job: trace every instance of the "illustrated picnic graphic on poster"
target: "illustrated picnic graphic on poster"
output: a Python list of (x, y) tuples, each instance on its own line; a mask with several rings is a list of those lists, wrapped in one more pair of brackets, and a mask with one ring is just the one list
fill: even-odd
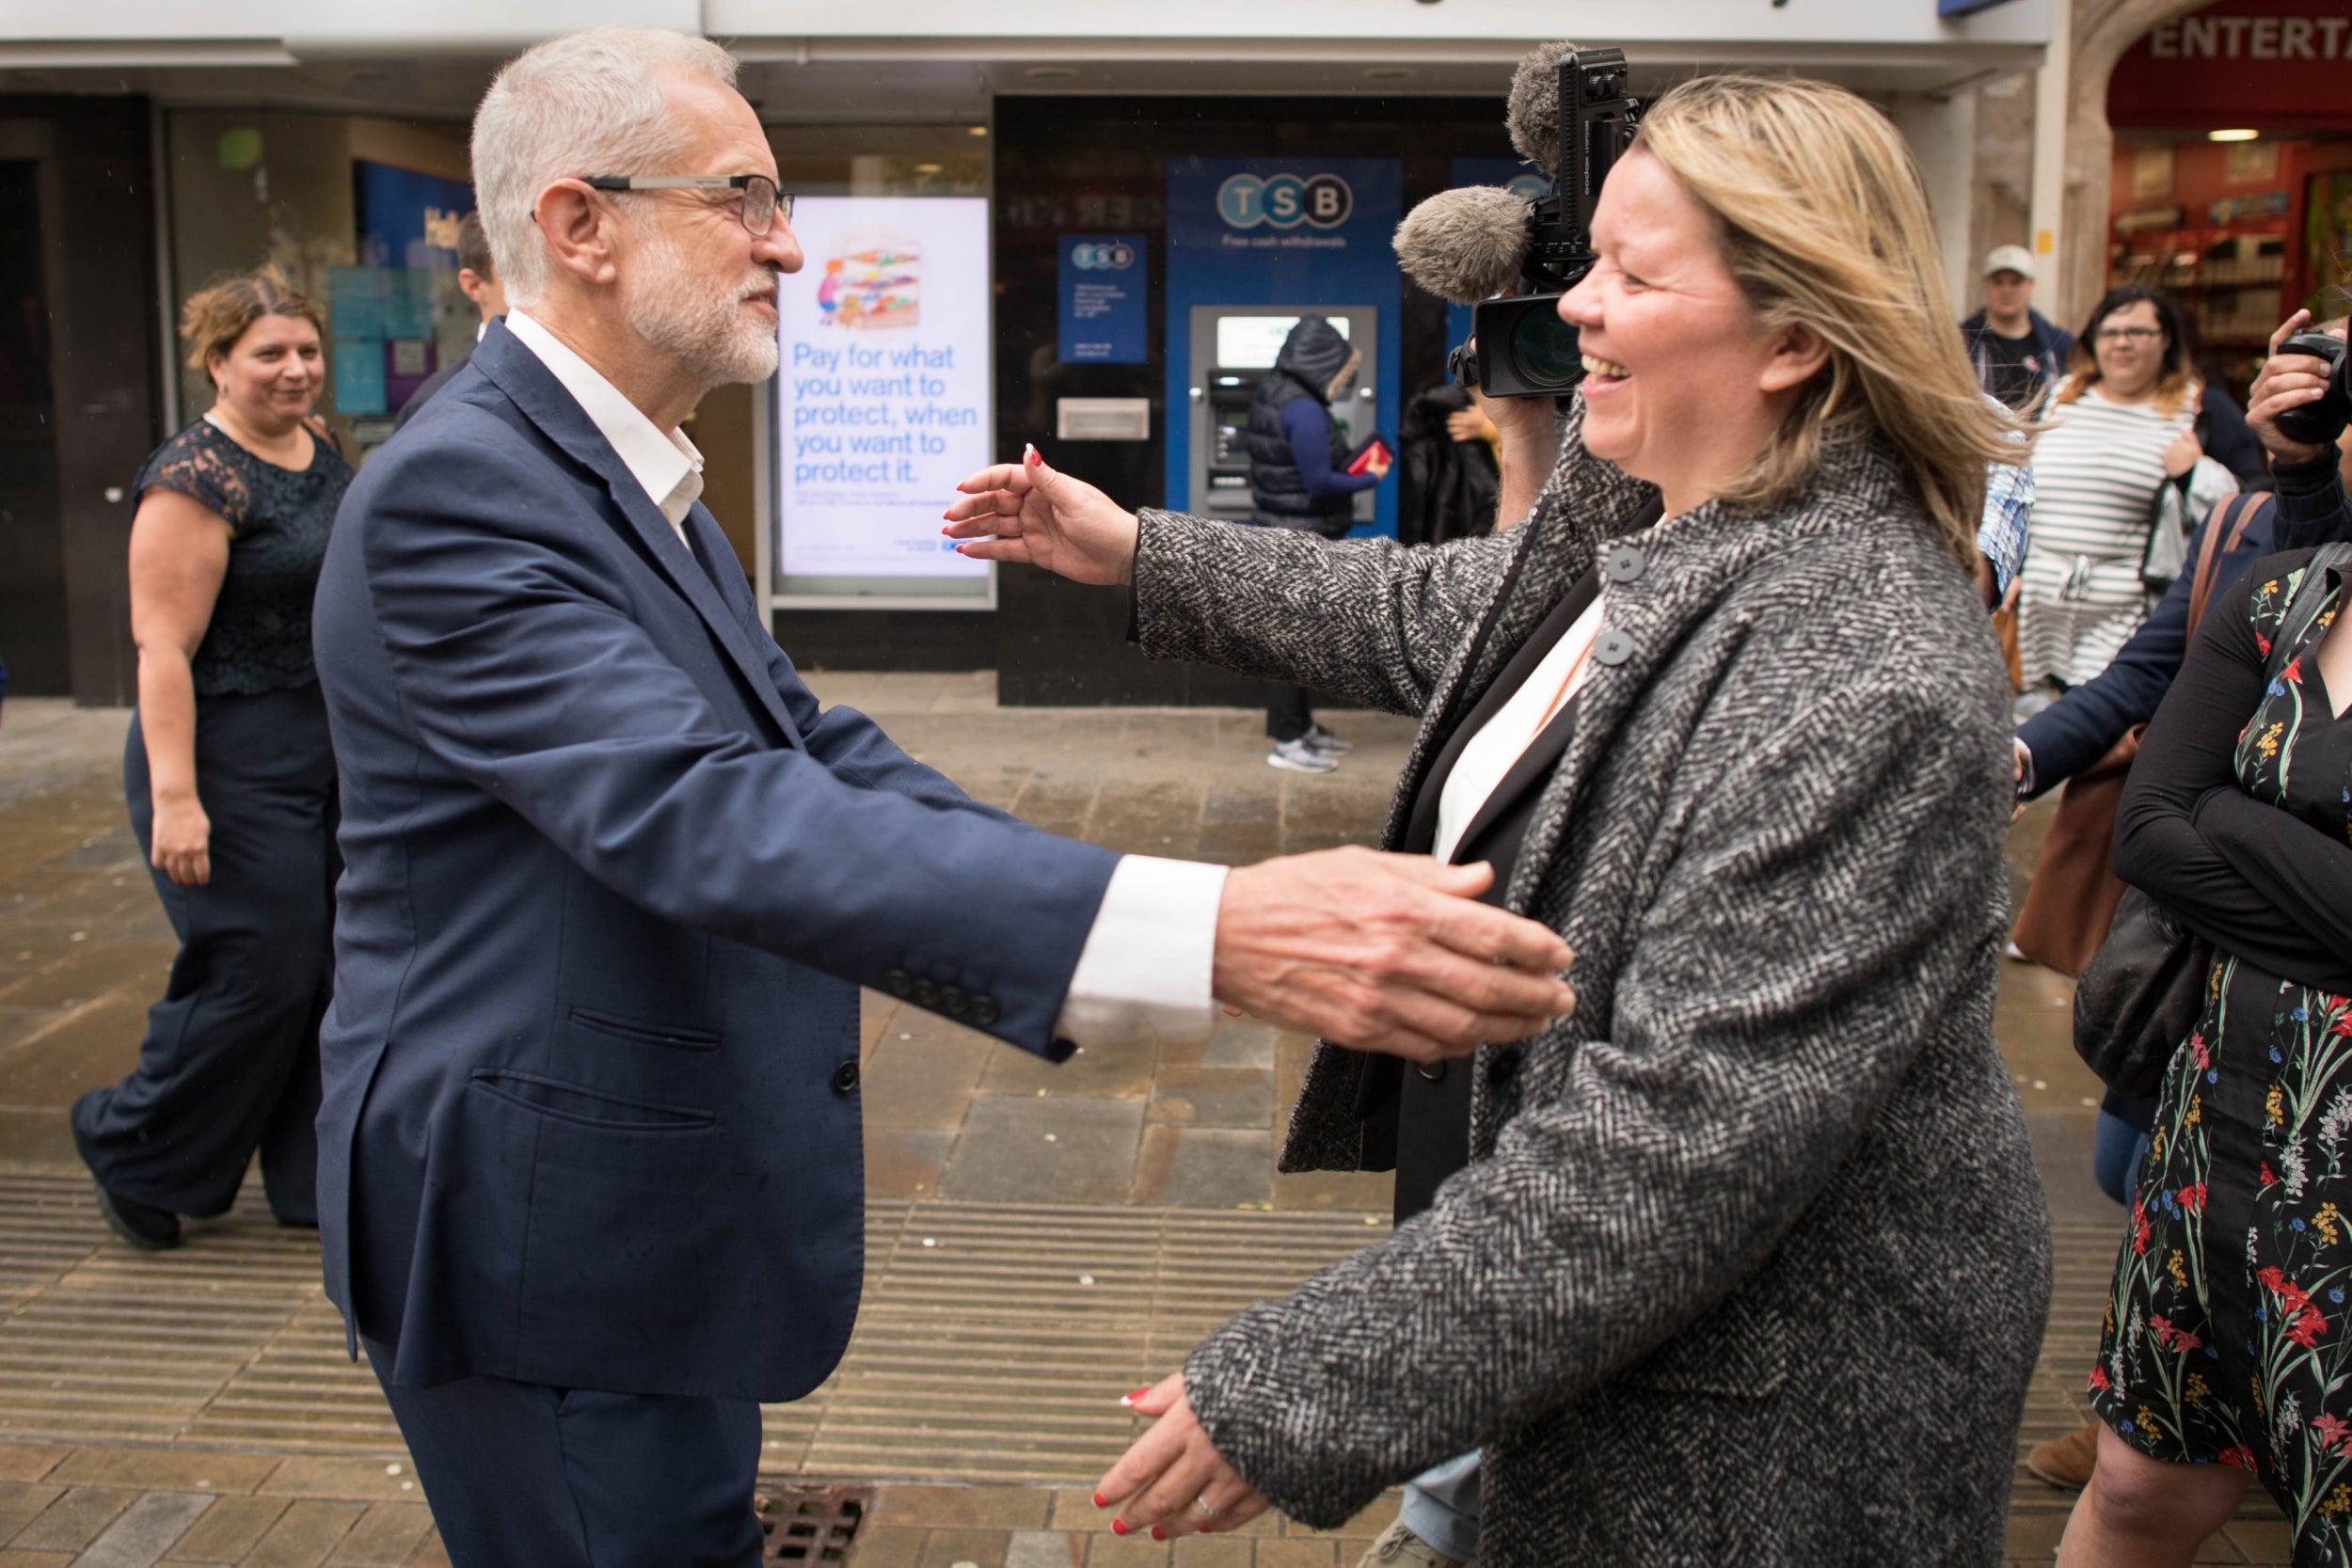
[(987, 565), (954, 553), (941, 534), (941, 511), (958, 481), (991, 459), (988, 208), (984, 198), (812, 198), (798, 202), (792, 223), (807, 261), (800, 273), (780, 279), (779, 476), (778, 559), (785, 577), (986, 577)]

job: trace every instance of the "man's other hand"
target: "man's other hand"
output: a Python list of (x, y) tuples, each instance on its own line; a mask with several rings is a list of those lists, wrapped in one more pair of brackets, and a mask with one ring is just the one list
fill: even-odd
[(1487, 865), (1446, 866), (1430, 858), (1349, 847), (1288, 857), (1232, 871), (1226, 879), (1216, 927), (1212, 988), (1217, 1000), (1282, 1027), (1352, 1047), (1426, 1062), (1470, 1053), (1481, 1044), (1528, 1038), (1574, 1008), (1575, 993), (1559, 975), (1570, 962), (1571, 952), (1556, 934), (1539, 924), (1473, 901), (1493, 880)]
[(2248, 421), (2275, 461), (2290, 463), (2307, 462), (2329, 453), (2328, 447), (2296, 442), (2286, 436), (2276, 423), (2279, 414), (2316, 401), (2325, 394), (2332, 366), (2316, 356), (2299, 354), (2282, 355), (2278, 350), (2286, 338), (2303, 329), (2311, 319), (2309, 310), (2299, 310), (2276, 330), (2270, 341), (2270, 354), (2249, 389)]

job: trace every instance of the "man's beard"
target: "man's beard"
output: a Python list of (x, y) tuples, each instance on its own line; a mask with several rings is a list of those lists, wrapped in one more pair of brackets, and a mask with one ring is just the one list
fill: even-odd
[(773, 327), (743, 309), (744, 299), (774, 289), (773, 275), (764, 272), (734, 283), (699, 279), (684, 253), (669, 237), (645, 226), (639, 229), (640, 252), (625, 307), (628, 326), (652, 348), (675, 357), (714, 385), (766, 381), (777, 372), (779, 344)]

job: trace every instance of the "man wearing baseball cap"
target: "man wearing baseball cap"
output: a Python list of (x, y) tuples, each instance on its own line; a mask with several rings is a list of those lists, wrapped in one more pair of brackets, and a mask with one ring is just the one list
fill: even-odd
[(2036, 409), (2062, 376), (2074, 346), (2073, 337), (2030, 309), (2035, 278), (2035, 259), (2026, 247), (2014, 244), (1996, 246), (1988, 253), (1983, 269), (1985, 307), (1962, 324), (1963, 335), (1985, 392), (2018, 410)]

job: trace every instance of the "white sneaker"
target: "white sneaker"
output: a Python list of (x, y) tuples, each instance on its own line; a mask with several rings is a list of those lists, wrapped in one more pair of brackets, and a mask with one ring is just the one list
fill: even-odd
[(1313, 750), (1332, 757), (1343, 756), (1353, 751), (1353, 743), (1338, 736), (1316, 723), (1311, 725), (1301, 738)]
[(1311, 773), (1323, 773), (1334, 770), (1338, 765), (1335, 758), (1316, 750), (1305, 737), (1277, 742), (1265, 761), (1274, 768)]

